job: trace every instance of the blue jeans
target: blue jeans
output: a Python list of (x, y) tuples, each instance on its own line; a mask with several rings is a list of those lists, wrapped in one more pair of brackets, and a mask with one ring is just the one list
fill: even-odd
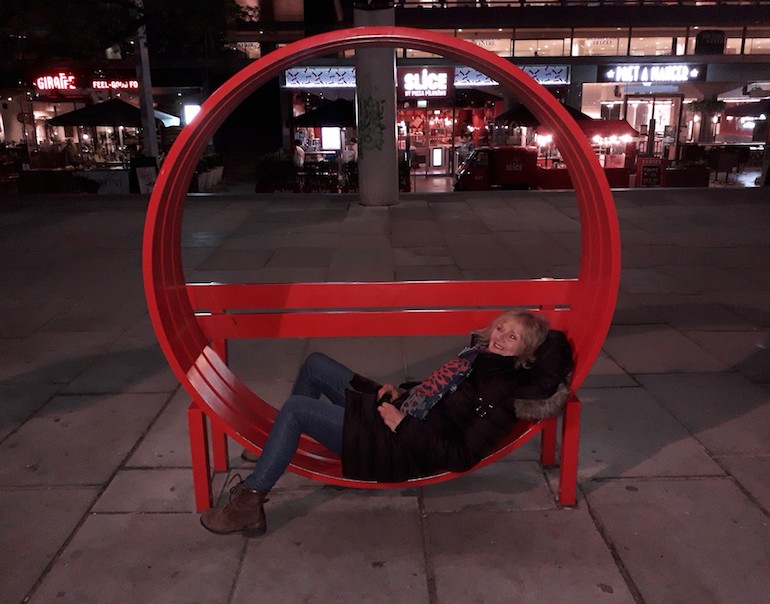
[[(345, 391), (349, 386), (355, 372), (322, 353), (311, 353), (301, 367), (290, 396), (278, 413), (255, 469), (244, 481), (244, 486), (255, 491), (269, 491), (285, 471), (296, 452), (301, 434), (306, 434), (337, 454), (341, 454), (345, 399)], [(322, 395), (327, 397), (332, 404), (319, 400)]]

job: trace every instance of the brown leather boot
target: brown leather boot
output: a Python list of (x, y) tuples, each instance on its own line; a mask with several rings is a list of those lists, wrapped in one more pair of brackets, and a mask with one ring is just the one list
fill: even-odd
[(214, 533), (225, 534), (240, 531), (246, 536), (252, 537), (263, 535), (266, 531), (266, 519), (263, 504), (268, 500), (266, 497), (268, 492), (251, 491), (240, 483), (231, 489), (231, 496), (230, 501), (225, 507), (208, 509), (201, 514), (200, 521), (204, 528)]

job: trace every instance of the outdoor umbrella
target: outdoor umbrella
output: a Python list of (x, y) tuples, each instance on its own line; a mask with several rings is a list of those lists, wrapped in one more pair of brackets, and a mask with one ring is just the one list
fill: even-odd
[[(120, 99), (115, 98), (109, 100), (84, 107), (49, 119), (47, 123), (52, 126), (111, 126), (142, 127), (140, 108)], [(173, 126), (181, 124), (179, 118), (160, 111), (154, 110), (156, 120), (165, 126)]]
[[(517, 103), (515, 106), (495, 118), (495, 124), (500, 126), (527, 127), (535, 127), (541, 124), (530, 111), (522, 103)], [(569, 114), (577, 121), (589, 121), (594, 119), (580, 111), (567, 105), (563, 105)]]
[(767, 116), (770, 111), (770, 97), (756, 102), (742, 104), (729, 108), (725, 110), (725, 115), (737, 117), (749, 117), (758, 118), (762, 115)]
[(344, 127), (352, 127), (356, 126), (356, 119), (355, 102), (343, 99), (337, 99), (337, 100), (327, 103), (315, 109), (302, 114), (290, 120), (295, 127), (325, 127), (329, 126)]

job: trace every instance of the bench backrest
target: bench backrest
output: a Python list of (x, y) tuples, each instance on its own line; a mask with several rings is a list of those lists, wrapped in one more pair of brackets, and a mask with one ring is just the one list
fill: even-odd
[[(228, 340), (248, 338), (286, 338), (465, 335), (486, 325), (503, 311), (514, 307), (545, 314), (553, 327), (570, 335), (570, 324), (575, 315), (572, 310), (577, 292), (577, 280), (543, 280), (498, 281), (366, 282), (267, 284), (224, 284), (210, 283), (188, 284), (186, 289), (198, 323), (214, 349), (226, 360)], [(580, 356), (576, 350), (576, 364)]]
[(569, 316), (575, 293), (576, 280), (531, 280), (533, 281), (407, 282), (309, 283), (299, 284), (187, 284), (187, 292), (198, 323), (208, 338), (214, 341), (241, 338), (271, 338), (450, 335), (462, 334), (483, 327), (503, 310), (515, 307), (546, 313), (554, 328), (568, 330)]

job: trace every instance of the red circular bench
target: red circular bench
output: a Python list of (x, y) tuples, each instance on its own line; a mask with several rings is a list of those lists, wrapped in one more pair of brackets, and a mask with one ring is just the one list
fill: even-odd
[[(144, 235), (143, 256), (144, 284), (152, 323), (168, 363), (192, 399), (189, 415), (197, 509), (211, 506), (211, 468), (206, 418), (211, 422), (215, 471), (227, 469), (226, 435), (257, 452), (263, 446), (277, 410), (251, 390), (227, 367), (227, 341), (232, 338), (319, 337), (468, 334), (506, 308), (523, 307), (547, 314), (553, 326), (566, 332), (575, 352), (576, 367), (571, 386), (572, 393), (562, 418), (559, 500), (563, 505), (575, 504), (580, 407), (576, 392), (602, 349), (615, 307), (620, 275), (620, 236), (614, 204), (606, 178), (581, 129), (553, 96), (511, 63), (470, 43), (442, 34), (402, 27), (368, 27), (334, 31), (301, 40), (270, 53), (233, 76), (206, 100), (194, 122), (182, 130), (160, 171), (150, 199)], [(485, 73), (514, 94), (544, 124), (551, 128), (570, 172), (580, 214), (581, 230), (581, 256), (578, 278), (483, 281), (269, 284), (186, 284), (180, 246), (184, 203), (196, 162), (223, 121), (250, 93), (298, 62), (344, 49), (387, 46), (412, 48), (436, 53)], [(361, 482), (343, 477), (339, 458), (308, 437), (303, 439), (289, 470), (327, 483), (362, 488), (387, 488), (422, 485), (443, 481), (458, 476), (449, 472), (400, 483)], [(541, 462), (546, 465), (557, 463), (557, 420), (553, 418), (535, 422), (522, 422), (498, 450), (476, 467), (489, 464), (541, 432)]]

